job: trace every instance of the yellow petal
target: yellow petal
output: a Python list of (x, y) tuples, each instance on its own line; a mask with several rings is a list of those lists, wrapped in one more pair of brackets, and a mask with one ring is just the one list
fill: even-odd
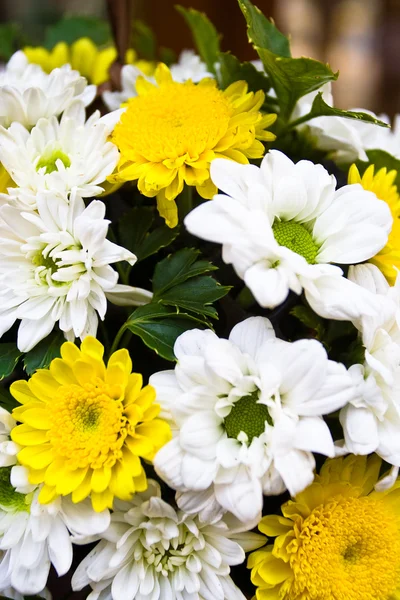
[(131, 453), (137, 456), (140, 456), (145, 458), (153, 453), (154, 449), (153, 443), (146, 437), (137, 435), (132, 436), (128, 436), (125, 441), (125, 442)]
[(101, 512), (107, 508), (113, 509), (113, 494), (108, 490), (100, 493), (92, 492), (91, 497), (92, 505), (95, 512)]
[(90, 494), (91, 490), (91, 483), (92, 471), (88, 470), (84, 479), (80, 485), (72, 492), (72, 503), (78, 503), (85, 499)]
[(81, 358), (81, 352), (75, 344), (71, 342), (66, 342), (62, 344), (60, 351), (62, 359), (70, 366), (73, 366), (73, 363)]
[(276, 515), (267, 515), (262, 518), (258, 526), (260, 531), (268, 536), (273, 537), (285, 534), (293, 527), (293, 522), (290, 520), (280, 516)]
[(124, 404), (127, 405), (135, 401), (142, 387), (143, 383), (143, 378), (141, 374), (137, 373), (131, 373), (129, 376), (125, 394)]
[(29, 386), (33, 394), (39, 399), (46, 403), (52, 401), (57, 391), (60, 386), (60, 383), (56, 381), (50, 371), (48, 370), (41, 369), (34, 374), (29, 381)]
[(146, 385), (141, 391), (137, 397), (135, 403), (141, 407), (143, 411), (147, 410), (154, 402), (156, 398), (156, 391), (154, 387), (150, 385)]
[(132, 361), (130, 357), (129, 352), (124, 348), (113, 353), (108, 362), (107, 368), (111, 367), (117, 364), (121, 367), (121, 364), (126, 374), (126, 375), (130, 375), (132, 370)]
[(57, 497), (56, 490), (54, 487), (51, 487), (44, 485), (41, 490), (39, 494), (38, 499), (39, 503), (43, 504), (47, 504), (51, 502)]
[(71, 493), (79, 487), (85, 478), (88, 471), (87, 467), (73, 470), (64, 469), (64, 471), (59, 475), (59, 479), (56, 486), (57, 493), (63, 495), (67, 495)]
[(23, 422), (28, 425), (34, 428), (42, 430), (46, 430), (50, 429), (51, 425), (51, 421), (49, 417), (49, 411), (43, 408), (33, 408), (24, 411), (23, 416)]
[(290, 565), (275, 557), (272, 555), (260, 565), (258, 572), (267, 584), (275, 585), (284, 581), (288, 578), (293, 574)]
[(15, 399), (21, 404), (23, 404), (37, 400), (36, 396), (34, 395), (29, 386), (27, 381), (23, 380), (19, 380), (11, 384), (10, 388), (10, 392)]
[(13, 429), (13, 434), (12, 438), (15, 443), (25, 446), (33, 446), (41, 444), (47, 442), (47, 431), (38, 429), (25, 424), (21, 424)]
[(135, 489), (138, 493), (146, 491), (148, 487), (148, 483), (145, 471), (142, 468), (142, 472), (139, 477), (135, 477), (134, 482)]
[(19, 452), (17, 456), (20, 463), (25, 466), (32, 467), (33, 469), (40, 470), (46, 467), (52, 462), (53, 458), (53, 452), (51, 446), (48, 444), (43, 444), (38, 446), (32, 447), (28, 447), (24, 448)]
[(95, 382), (96, 372), (92, 364), (85, 360), (79, 360), (74, 363), (73, 370), (74, 374), (80, 386), (84, 386), (89, 383)]
[(54, 378), (62, 385), (67, 385), (76, 384), (77, 382), (73, 372), (70, 366), (60, 358), (56, 358), (51, 362), (50, 367), (50, 371)]
[(177, 226), (178, 222), (178, 212), (176, 202), (173, 200), (167, 200), (165, 196), (165, 190), (160, 190), (157, 195), (157, 208), (160, 215), (165, 220), (167, 227), (173, 228)]
[(111, 477), (111, 472), (112, 474), (111, 468), (107, 467), (96, 469), (93, 470), (92, 475), (91, 485), (94, 492), (99, 493), (104, 492), (107, 488), (109, 484)]
[(104, 350), (104, 346), (95, 338), (91, 336), (87, 336), (81, 343), (81, 351), (85, 354), (87, 354), (99, 360), (103, 360)]
[(171, 73), (168, 67), (163, 63), (159, 63), (156, 69), (155, 74), (155, 78), (156, 80), (158, 85), (171, 83), (173, 80)]

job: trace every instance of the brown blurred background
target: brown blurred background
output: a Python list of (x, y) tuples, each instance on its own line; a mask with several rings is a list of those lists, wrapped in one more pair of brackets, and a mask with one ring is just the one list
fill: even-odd
[[(255, 0), (255, 4), (268, 16), (272, 17), (282, 31), (291, 36), (293, 56), (308, 56), (329, 62), (334, 70), (340, 70), (340, 77), (334, 88), (336, 105), (343, 108), (362, 107), (392, 115), (400, 110), (400, 0)], [(243, 17), (235, 0), (134, 0), (135, 16), (145, 21), (155, 32), (160, 45), (179, 51), (192, 46), (191, 37), (181, 17), (173, 7), (177, 3), (205, 11), (223, 36), (223, 50), (229, 50), (243, 59), (257, 58), (247, 41)], [(0, 18), (3, 22), (10, 20), (18, 22), (38, 41), (45, 25), (53, 23), (62, 13), (105, 16), (105, 0), (0, 0)]]

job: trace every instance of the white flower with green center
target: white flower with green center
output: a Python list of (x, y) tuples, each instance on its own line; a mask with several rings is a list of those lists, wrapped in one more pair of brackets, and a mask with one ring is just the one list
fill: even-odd
[(70, 568), (72, 561), (72, 540), (99, 534), (109, 526), (110, 516), (108, 510), (96, 514), (87, 500), (74, 505), (69, 497), (63, 498), (46, 505), (39, 504), (37, 500), (39, 489), (29, 494), (22, 494), (16, 491), (10, 482), (11, 467), (2, 467), (0, 471), (0, 589), (10, 587), (22, 594), (33, 595), (42, 592), (45, 587), (51, 565), (55, 568), (59, 576), (65, 574)]
[(200, 522), (198, 517), (178, 511), (161, 499), (160, 486), (150, 479), (147, 492), (135, 494), (131, 502), (116, 501), (109, 528), (100, 536), (101, 541), (88, 555), (79, 566), (72, 579), (73, 590), (80, 590), (90, 583), (92, 591), (87, 600), (246, 600), (244, 596), (230, 578), (230, 567), (243, 563), (246, 552), (265, 544), (265, 537), (254, 533), (232, 533), (228, 522), (218, 517), (211, 522)]
[(271, 323), (262, 317), (253, 317), (235, 326), (228, 340), (220, 339), (211, 331), (191, 330), (177, 338), (174, 350), (177, 360), (176, 369), (153, 374), (149, 380), (157, 392), (157, 397), (166, 417), (171, 420), (176, 437), (157, 453), (154, 464), (157, 472), (171, 487), (179, 491), (178, 504), (185, 512), (200, 513), (200, 518), (226, 510), (248, 525), (260, 518), (264, 494), (280, 494), (287, 488), (294, 496), (312, 482), (315, 463), (312, 452), (333, 456), (334, 448), (330, 431), (321, 416), (339, 409), (352, 399), (354, 392), (351, 378), (344, 366), (329, 360), (323, 346), (315, 340), (302, 340), (290, 343), (276, 338)]
[(347, 265), (364, 261), (377, 253), (385, 244), (392, 226), (392, 218), (387, 204), (357, 184), (335, 190), (336, 180), (321, 166), (304, 160), (295, 164), (281, 152), (274, 150), (267, 154), (259, 168), (253, 165), (241, 165), (225, 159), (215, 159), (211, 165), (211, 176), (213, 181), (225, 194), (216, 195), (213, 200), (197, 207), (186, 217), (185, 224), (190, 233), (207, 240), (223, 244), (223, 260), (233, 265), (237, 273), (245, 282), (261, 306), (273, 309), (285, 300), (290, 290), (300, 294), (303, 290), (310, 305), (321, 316), (340, 319), (376, 313), (377, 304), (373, 295), (345, 279), (337, 264)]
[(15, 420), (7, 410), (0, 406), (0, 467), (5, 467), (13, 465), (17, 462), (16, 456), (20, 449), (20, 446), (10, 440), (10, 433), (16, 424)]
[(110, 265), (115, 262), (125, 260), (133, 265), (137, 258), (130, 252), (106, 239), (109, 223), (105, 218), (105, 206), (102, 202), (94, 200), (86, 207), (81, 197), (72, 194), (69, 205), (61, 197), (38, 194), (37, 199), (37, 213), (20, 211), (10, 205), (0, 207), (0, 337), (10, 328), (17, 319), (21, 319), (17, 343), (20, 350), (26, 353), (50, 333), (57, 322), (68, 339), (83, 338), (87, 335), (96, 336), (98, 317), (104, 319), (107, 307), (107, 298), (118, 304), (139, 305), (149, 301), (151, 294), (138, 288), (117, 284), (118, 274)]
[(84, 103), (76, 100), (63, 114), (59, 122), (56, 117), (40, 119), (31, 131), (19, 123), (14, 123), (7, 129), (0, 127), (0, 160), (14, 181), (16, 186), (8, 188), (8, 195), (2, 195), (2, 200), (14, 202), (21, 209), (36, 209), (36, 197), (38, 193), (48, 193), (52, 195), (58, 195), (68, 201), (72, 191), (83, 197), (93, 197), (102, 193), (107, 176), (113, 172), (119, 157), (118, 148), (108, 138), (120, 116), (120, 110), (101, 117), (99, 111), (95, 112), (86, 120)]
[(70, 65), (65, 65), (52, 71), (49, 75), (43, 71), (39, 65), (30, 64), (23, 51), (18, 51), (11, 58), (7, 64), (0, 72), (0, 124), (7, 128), (12, 122), (17, 122), (29, 128), (35, 125), (41, 117), (49, 118), (53, 116), (59, 116), (75, 100), (81, 100), (85, 106), (89, 105), (95, 97), (96, 91), (96, 86), (87, 84), (87, 80), (77, 71), (71, 69)]

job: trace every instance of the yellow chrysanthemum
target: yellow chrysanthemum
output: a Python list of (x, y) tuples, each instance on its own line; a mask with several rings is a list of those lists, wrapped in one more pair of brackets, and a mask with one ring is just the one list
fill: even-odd
[(364, 189), (374, 192), (379, 199), (385, 201), (388, 205), (391, 211), (393, 218), (393, 225), (386, 246), (375, 256), (368, 261), (377, 266), (385, 276), (392, 286), (397, 278), (397, 272), (396, 268), (400, 270), (400, 198), (397, 187), (394, 183), (397, 176), (397, 170), (392, 170), (388, 172), (386, 168), (381, 168), (375, 175), (375, 169), (374, 165), (370, 165), (366, 170), (362, 178), (355, 164), (350, 167), (348, 178), (349, 184), (360, 183)]
[(138, 187), (141, 193), (149, 197), (157, 197), (158, 210), (171, 228), (177, 224), (177, 209), (174, 201), (185, 185), (195, 186), (202, 197), (209, 199), (218, 191), (210, 178), (209, 166), (215, 157), (229, 158), (240, 163), (248, 163), (248, 158), (261, 158), (265, 152), (261, 140), (270, 141), (275, 139), (273, 133), (264, 130), (275, 121), (276, 115), (263, 115), (259, 110), (264, 101), (264, 91), (248, 92), (247, 82), (237, 81), (223, 91), (218, 89), (214, 79), (204, 79), (195, 85), (191, 80), (181, 83), (174, 81), (166, 64), (159, 64), (155, 72), (156, 86), (140, 76), (136, 83), (137, 96), (127, 102), (127, 109), (113, 133), (113, 141), (119, 148), (121, 155), (117, 173), (108, 178), (114, 181), (138, 180)]
[[(93, 84), (100, 85), (109, 79), (108, 72), (110, 67), (117, 57), (117, 53), (114, 46), (110, 46), (98, 48), (90, 38), (80, 38), (69, 47), (64, 41), (59, 43), (50, 51), (42, 47), (25, 47), (24, 52), (28, 59), (32, 63), (39, 64), (45, 72), (49, 73), (55, 68), (70, 63), (73, 69), (77, 70)], [(151, 75), (154, 71), (154, 64), (148, 61), (138, 60), (134, 49), (127, 50), (125, 61), (128, 64), (135, 64), (145, 75)]]
[(144, 491), (147, 487), (147, 480), (140, 458), (151, 461), (156, 453), (171, 437), (170, 429), (166, 422), (157, 418), (161, 407), (155, 403), (155, 389), (148, 385), (142, 389), (142, 375), (131, 372), (132, 364), (128, 351), (123, 349), (113, 353), (106, 367), (103, 361), (104, 346), (93, 337), (86, 337), (79, 348), (69, 341), (61, 346), (61, 358), (54, 359), (48, 369), (40, 369), (27, 381), (22, 380), (11, 384), (10, 392), (22, 406), (14, 408), (13, 415), (20, 424), (12, 430), (12, 439), (22, 447), (17, 460), (29, 469), (29, 481), (33, 484), (44, 484), (39, 496), (39, 502), (48, 503), (58, 496), (72, 494), (72, 502), (79, 502), (90, 495), (94, 510), (100, 511), (113, 505), (114, 496), (123, 500), (129, 500), (135, 492)]
[(375, 456), (370, 458), (350, 456), (326, 461), (319, 475), (307, 489), (282, 507), (283, 516), (269, 515), (261, 520), (259, 529), (268, 536), (275, 537), (274, 543), (250, 555), (247, 566), (252, 569), (251, 579), (257, 588), (256, 595), (257, 600), (400, 600), (400, 481), (388, 491), (378, 492), (373, 490), (379, 475), (381, 460)]

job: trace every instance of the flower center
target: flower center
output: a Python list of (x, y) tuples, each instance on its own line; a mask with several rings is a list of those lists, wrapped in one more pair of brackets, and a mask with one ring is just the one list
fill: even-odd
[[(183, 84), (173, 82), (159, 86), (144, 96), (137, 96), (129, 101), (127, 111), (122, 115), (121, 122), (114, 130), (115, 142), (119, 148), (123, 148), (126, 159), (136, 161), (142, 159), (153, 162), (166, 161), (166, 168), (180, 167), (185, 161), (198, 158), (201, 153), (208, 149), (212, 149), (227, 131), (232, 110), (229, 100), (214, 86), (196, 85), (191, 82)], [(183, 158), (180, 164), (170, 164), (178, 158)]]
[(70, 167), (71, 163), (70, 158), (61, 150), (52, 148), (45, 151), (41, 156), (38, 161), (36, 165), (36, 170), (38, 171), (43, 168), (45, 169), (45, 174), (49, 174), (53, 172), (58, 170), (57, 161), (61, 161), (65, 168)]
[(275, 221), (272, 227), (275, 238), (279, 245), (286, 247), (305, 258), (309, 264), (315, 264), (319, 249), (313, 240), (312, 236), (302, 224), (293, 222), (287, 222), (276, 220)]
[(368, 497), (354, 498), (336, 497), (327, 505), (317, 507), (304, 521), (299, 518), (294, 529), (294, 538), (286, 546), (294, 576), (287, 599), (294, 600), (301, 598), (307, 600), (389, 600), (398, 588), (400, 580), (400, 530), (398, 517), (391, 507), (386, 505), (384, 501)]
[(102, 467), (112, 467), (118, 459), (122, 458), (122, 447), (128, 434), (128, 425), (122, 402), (118, 397), (118, 392), (109, 385), (97, 379), (96, 384), (87, 383), (83, 386), (73, 385), (62, 387), (58, 390), (58, 394), (52, 404), (51, 425), (48, 436), (54, 452), (64, 458), (68, 467), (72, 469), (90, 467), (94, 469)]
[(16, 512), (29, 510), (29, 502), (28, 497), (23, 494), (16, 492), (14, 487), (11, 485), (10, 481), (11, 467), (2, 467), (0, 470), (0, 508), (8, 512)]
[(237, 439), (240, 433), (244, 432), (248, 439), (250, 445), (254, 437), (258, 437), (265, 432), (265, 423), (272, 425), (273, 423), (267, 407), (263, 404), (258, 403), (258, 390), (249, 395), (241, 398), (233, 405), (230, 414), (224, 420), (225, 429), (229, 438)]

